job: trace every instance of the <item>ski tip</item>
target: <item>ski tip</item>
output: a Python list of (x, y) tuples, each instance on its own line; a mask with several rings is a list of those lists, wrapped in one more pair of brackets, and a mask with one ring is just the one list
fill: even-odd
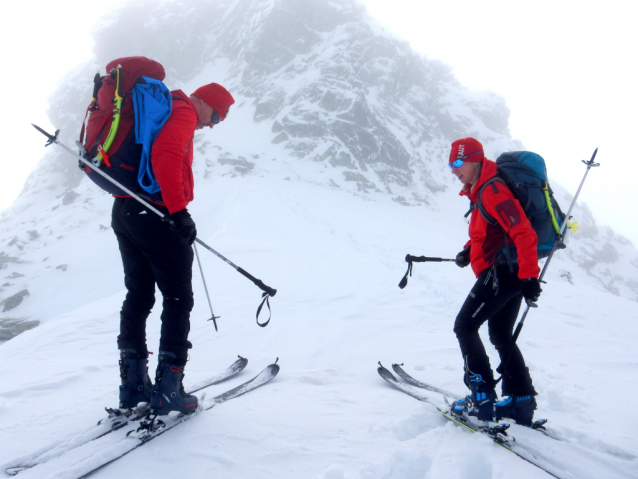
[(385, 379), (395, 379), (391, 372), (386, 368), (379, 362), (379, 366), (377, 369), (378, 374), (382, 376)]
[(236, 360), (236, 363), (240, 363), (241, 364), (243, 368), (245, 368), (248, 362), (248, 359), (239, 355), (238, 356), (238, 360)]
[(397, 374), (402, 375), (403, 372), (404, 374), (403, 367), (404, 363), (399, 363), (401, 364), (396, 363), (392, 363), (392, 368)]
[(28, 469), (30, 468), (27, 466), (15, 466), (17, 467), (12, 467), (5, 469), (5, 473), (10, 476), (15, 476), (19, 474), (19, 473)]

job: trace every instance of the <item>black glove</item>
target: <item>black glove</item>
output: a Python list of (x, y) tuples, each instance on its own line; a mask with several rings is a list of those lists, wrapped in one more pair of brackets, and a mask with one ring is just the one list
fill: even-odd
[(196, 226), (186, 208), (170, 215), (174, 223), (174, 226), (182, 237), (187, 241), (189, 245), (192, 245), (196, 237), (197, 233)]
[(464, 250), (458, 253), (455, 258), (455, 264), (460, 267), (463, 268), (469, 265), (470, 263), (470, 252), (471, 246), (467, 246)]
[(528, 278), (522, 280), (522, 294), (527, 301), (537, 302), (539, 298), (542, 291), (540, 286), (540, 282), (535, 278)]

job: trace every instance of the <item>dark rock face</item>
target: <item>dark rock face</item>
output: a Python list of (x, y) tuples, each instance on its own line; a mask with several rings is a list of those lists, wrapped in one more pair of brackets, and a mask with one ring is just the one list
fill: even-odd
[[(139, 4), (125, 5), (114, 20), (96, 30), (95, 64), (101, 66), (129, 49), (115, 38), (125, 38), (139, 50), (167, 65), (168, 80), (187, 82), (207, 66), (223, 62), (227, 64), (225, 83), (237, 97), (245, 99), (253, 110), (252, 119), (258, 123), (270, 123), (272, 127), (271, 143), (283, 146), (292, 157), (326, 164), (343, 171), (343, 185), (350, 183), (353, 177), (347, 170), (358, 170), (366, 180), (356, 187), (367, 189), (366, 183), (380, 184), (380, 191), (407, 188), (428, 203), (430, 194), (446, 188), (444, 182), (435, 180), (428, 172), (432, 161), (441, 161), (424, 150), (429, 146), (440, 154), (457, 137), (481, 133), (487, 142), (496, 138), (506, 145), (513, 145), (508, 128), (509, 111), (503, 99), (494, 94), (474, 94), (461, 86), (443, 63), (426, 59), (413, 51), (407, 43), (396, 38), (370, 17), (362, 5), (352, 0), (244, 0), (239, 2), (203, 1), (184, 9), (178, 4), (166, 4), (147, 13), (151, 20), (143, 26), (130, 20), (142, 8)], [(207, 18), (223, 18), (212, 30)], [(180, 42), (167, 41), (178, 37)]]
[(21, 304), (24, 299), (29, 296), (29, 292), (26, 288), (13, 295), (1, 301), (0, 302), (0, 306), (3, 307), (3, 313), (14, 309)]
[(23, 318), (0, 318), (0, 344), (18, 335), (27, 330), (32, 329), (39, 325), (39, 321), (30, 321)]

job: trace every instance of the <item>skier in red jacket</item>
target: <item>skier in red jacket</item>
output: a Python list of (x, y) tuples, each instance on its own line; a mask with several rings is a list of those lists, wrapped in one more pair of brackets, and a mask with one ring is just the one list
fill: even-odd
[[(481, 201), (488, 213), (499, 222), (500, 227), (491, 225), (476, 207), (480, 187), (497, 174), (497, 165), (485, 157), (481, 143), (470, 137), (453, 142), (449, 162), (451, 171), (463, 185), (460, 195), (469, 197), (472, 205), (469, 232), (470, 239), (456, 258), (456, 264), (462, 268), (470, 264), (478, 279), (464, 303), (456, 319), (454, 328), (465, 363), (464, 381), (471, 391), (470, 395), (453, 403), (452, 408), (453, 413), (475, 416), (481, 421), (491, 421), (505, 417), (516, 420), (519, 424), (530, 425), (536, 408), (535, 391), (528, 369), (517, 345), (510, 345), (514, 325), (523, 299), (536, 301), (541, 293), (538, 277), (537, 236), (518, 201), (502, 182), (491, 182), (482, 192)], [(507, 397), (497, 402), (494, 374), (478, 332), (480, 327), (487, 320), (490, 340), (498, 351), (502, 366), (502, 395)], [(504, 249), (508, 247), (516, 250), (509, 261)]]
[[(130, 197), (116, 197), (112, 214), (112, 226), (117, 238), (123, 262), (127, 295), (122, 307), (118, 346), (120, 350), (120, 370), (122, 382), (120, 389), (120, 408), (133, 408), (140, 402), (148, 402), (156, 414), (166, 414), (171, 411), (192, 412), (197, 408), (197, 397), (185, 394), (183, 387), (183, 371), (191, 344), (188, 340), (190, 325), (190, 315), (194, 302), (191, 282), (193, 257), (192, 245), (198, 232), (186, 206), (193, 200), (193, 138), (195, 130), (214, 126), (225, 119), (234, 100), (230, 93), (219, 84), (212, 83), (198, 88), (189, 98), (180, 90), (172, 92), (173, 106), (170, 116), (158, 135), (152, 147), (151, 161), (163, 200), (155, 203), (157, 208), (173, 220), (175, 227), (147, 210), (142, 204)], [(147, 369), (146, 320), (155, 302), (155, 284), (163, 295), (162, 325), (155, 385), (151, 383)]]

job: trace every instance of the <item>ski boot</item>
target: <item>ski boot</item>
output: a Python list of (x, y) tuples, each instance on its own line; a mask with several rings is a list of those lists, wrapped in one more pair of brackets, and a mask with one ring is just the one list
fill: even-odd
[(158, 415), (166, 415), (172, 411), (177, 411), (181, 413), (188, 414), (193, 412), (197, 409), (198, 403), (198, 397), (186, 394), (182, 383), (184, 375), (183, 371), (184, 365), (176, 365), (177, 359), (176, 355), (170, 352), (160, 351), (159, 357), (159, 361), (156, 374), (156, 383), (152, 395), (150, 406), (153, 414)]
[(532, 421), (535, 410), (537, 406), (534, 396), (529, 395), (525, 396), (511, 396), (503, 399), (503, 400), (496, 402), (494, 409), (497, 420), (503, 418), (508, 418), (514, 420), (518, 424), (532, 427)]
[(493, 388), (486, 388), (481, 376), (477, 374), (470, 376), (470, 389), (471, 393), (466, 397), (453, 402), (451, 406), (450, 412), (455, 415), (464, 417), (473, 416), (481, 421), (488, 422), (494, 421), (494, 406), (497, 396)]
[(119, 388), (119, 409), (130, 409), (134, 408), (141, 402), (150, 403), (153, 386), (148, 374), (148, 353), (139, 353), (132, 349), (122, 349), (120, 352), (120, 370), (121, 384)]

